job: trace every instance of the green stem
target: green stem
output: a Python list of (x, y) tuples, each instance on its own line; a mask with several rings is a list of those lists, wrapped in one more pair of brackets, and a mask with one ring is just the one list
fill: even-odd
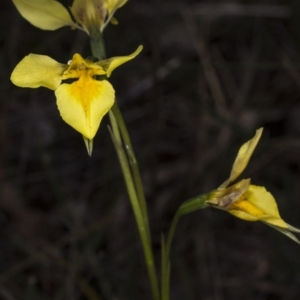
[[(113, 132), (112, 137), (121, 167), (127, 190), (129, 198), (131, 202), (143, 248), (148, 274), (151, 286), (152, 294), (154, 300), (160, 300), (158, 283), (154, 261), (151, 244), (149, 224), (143, 188), (138, 167), (132, 147), (129, 135), (124, 121), (116, 102), (112, 109), (109, 113), (109, 116)], [(99, 32), (91, 36), (90, 42), (93, 55), (100, 59), (105, 59), (105, 51), (104, 42), (101, 34)], [(123, 147), (122, 140), (123, 139), (128, 155), (127, 157)], [(128, 161), (129, 156), (130, 166)]]
[(184, 215), (192, 212), (206, 207), (205, 201), (207, 197), (206, 195), (202, 195), (188, 200), (181, 204), (181, 205), (177, 210), (173, 218), (167, 238), (167, 242), (163, 246), (164, 253), (162, 255), (162, 268), (161, 272), (162, 277), (161, 300), (169, 300), (169, 294), (170, 272), (170, 255), (171, 247), (176, 227), (180, 218)]
[(163, 240), (162, 254), (161, 277), (161, 300), (169, 300), (170, 280), (170, 257), (169, 259), (170, 253), (171, 245), (175, 231), (177, 225), (180, 218), (183, 214), (179, 208), (176, 212), (174, 217), (173, 218), (169, 232), (166, 244), (165, 244)]
[[(141, 208), (142, 213), (146, 224), (149, 224), (148, 217), (147, 208), (143, 186), (139, 169), (136, 157), (134, 152), (129, 134), (125, 123), (117, 102), (116, 101), (113, 107), (112, 106), (112, 111), (117, 121), (126, 150), (129, 158), (129, 162), (131, 167), (132, 172), (137, 194)], [(151, 242), (151, 236), (149, 230), (149, 226), (147, 226), (149, 238)]]
[(207, 199), (206, 195), (201, 195), (196, 197), (195, 197), (188, 200), (182, 203), (180, 207), (177, 210), (174, 217), (173, 218), (169, 232), (167, 239), (166, 247), (166, 251), (167, 257), (169, 257), (171, 246), (172, 241), (177, 224), (181, 216), (198, 210), (206, 207), (205, 200)]
[(183, 214), (180, 210), (181, 209), (178, 209), (175, 214), (172, 221), (169, 232), (167, 239), (166, 246), (166, 256), (169, 260), (170, 251), (171, 247), (171, 245), (175, 231), (177, 225), (179, 220)]
[(138, 199), (134, 184), (132, 178), (131, 173), (126, 154), (123, 148), (121, 143), (122, 143), (118, 125), (112, 111), (110, 111), (109, 114), (113, 132), (113, 139), (123, 174), (128, 193), (134, 213), (136, 220), (138, 229), (142, 243), (145, 257), (146, 264), (147, 268), (153, 295), (153, 299), (159, 300), (159, 291), (158, 284), (152, 251), (151, 243), (148, 237), (147, 231)]
[(106, 54), (104, 41), (103, 36), (99, 31), (97, 28), (95, 31), (91, 30), (90, 35), (90, 44), (91, 50), (93, 55), (100, 60), (102, 60), (106, 59)]

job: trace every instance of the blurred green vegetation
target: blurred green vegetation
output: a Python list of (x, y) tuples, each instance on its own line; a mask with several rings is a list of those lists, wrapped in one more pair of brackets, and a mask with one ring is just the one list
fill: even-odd
[[(252, 183), (265, 186), (276, 198), (283, 219), (294, 226), (300, 226), (300, 28), (299, 20), (300, 8), (298, 1), (186, 1), (131, 0), (117, 12), (118, 26), (110, 25), (104, 33), (108, 56), (128, 55), (141, 43), (145, 49), (136, 59), (116, 70), (111, 78), (117, 94), (119, 103), (129, 128), (143, 177), (149, 209), (155, 255), (159, 266), (161, 232), (167, 233), (174, 212), (184, 200), (215, 188), (227, 178), (233, 161), (240, 145), (253, 136), (255, 129), (264, 126), (264, 133), (245, 174), (252, 178)], [(12, 69), (28, 52), (48, 55), (60, 62), (67, 62), (75, 52), (90, 56), (88, 38), (84, 33), (66, 28), (52, 32), (39, 30), (22, 19), (10, 1), (1, 2), (0, 35), (1, 54), (0, 154), (0, 299), (8, 300), (67, 299), (71, 300), (130, 299), (151, 299), (140, 243), (115, 152), (107, 129), (108, 121), (106, 117), (95, 139), (93, 157), (88, 156), (81, 136), (62, 121), (57, 110), (53, 92), (45, 89), (23, 89), (13, 86), (9, 80)], [(172, 253), (171, 299), (232, 299), (291, 300), (300, 298), (300, 268), (299, 245), (260, 223), (246, 223), (220, 211), (206, 210), (194, 213), (180, 220), (175, 236)], [(70, 6), (73, 1), (60, 1)]]

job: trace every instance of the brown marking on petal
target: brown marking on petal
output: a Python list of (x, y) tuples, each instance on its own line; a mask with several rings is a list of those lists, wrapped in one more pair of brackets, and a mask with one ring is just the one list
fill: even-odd
[(228, 209), (232, 204), (243, 196), (247, 190), (249, 186), (250, 182), (250, 180), (243, 180), (238, 183), (234, 185), (229, 187), (230, 188), (225, 189), (223, 194), (218, 200), (217, 206), (224, 209)]
[(230, 206), (241, 197), (242, 193), (241, 191), (233, 191), (229, 194), (227, 194), (222, 197), (218, 200), (218, 204), (217, 205), (221, 208), (228, 209), (229, 205)]

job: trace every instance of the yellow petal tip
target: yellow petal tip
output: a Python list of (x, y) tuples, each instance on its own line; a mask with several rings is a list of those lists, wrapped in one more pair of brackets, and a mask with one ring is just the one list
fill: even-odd
[(262, 134), (263, 128), (259, 128), (256, 132), (254, 137), (242, 145), (239, 150), (236, 158), (232, 167), (231, 173), (229, 179), (222, 184), (221, 187), (225, 187), (231, 182), (232, 182), (239, 177), (239, 176), (244, 170), (248, 164), (251, 157), (256, 147), (258, 142), (260, 139)]
[(143, 46), (141, 44), (133, 53), (127, 56), (124, 56), (114, 57), (101, 61), (98, 62), (99, 65), (106, 71), (107, 77), (110, 77), (113, 70), (120, 66), (121, 65), (133, 59), (143, 50)]

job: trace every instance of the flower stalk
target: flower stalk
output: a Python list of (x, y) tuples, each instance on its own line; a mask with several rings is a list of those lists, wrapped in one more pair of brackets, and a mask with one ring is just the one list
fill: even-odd
[[(160, 300), (158, 282), (152, 249), (149, 224), (147, 210), (142, 183), (138, 166), (127, 129), (121, 113), (116, 102), (109, 112), (109, 116), (112, 129), (111, 133), (123, 175), (127, 190), (128, 195), (132, 206), (138, 229), (144, 253), (146, 265), (151, 287), (153, 300)], [(97, 32), (95, 36), (91, 35), (90, 43), (91, 45), (92, 55), (100, 59), (105, 59), (105, 52), (104, 41), (101, 33)]]
[[(141, 208), (141, 211), (143, 215), (143, 218), (147, 224), (149, 224), (148, 217), (146, 202), (144, 190), (139, 169), (138, 163), (136, 158), (128, 131), (122, 115), (117, 103), (116, 101), (112, 108), (112, 112), (118, 122), (118, 126), (120, 130), (123, 142), (129, 159), (129, 163), (132, 171), (133, 180), (135, 184), (137, 194)], [(149, 238), (151, 242), (150, 230), (149, 226), (147, 226)]]
[(170, 296), (169, 294), (170, 286), (170, 270), (171, 266), (170, 261), (170, 255), (171, 247), (176, 227), (181, 217), (192, 212), (196, 211), (200, 209), (206, 208), (207, 206), (205, 202), (207, 198), (206, 195), (200, 195), (186, 201), (182, 203), (180, 207), (177, 210), (173, 218), (168, 234), (166, 242), (162, 238), (162, 252), (161, 275), (161, 300), (169, 300)]
[(98, 28), (94, 28), (91, 33), (90, 38), (90, 45), (92, 53), (92, 54), (100, 60), (102, 60), (106, 59), (106, 54), (105, 45), (104, 41), (103, 36), (100, 31), (96, 29)]

